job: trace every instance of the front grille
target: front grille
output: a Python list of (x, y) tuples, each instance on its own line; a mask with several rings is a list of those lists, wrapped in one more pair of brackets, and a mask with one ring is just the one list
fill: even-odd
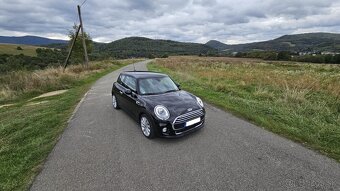
[(193, 119), (203, 116), (204, 114), (203, 110), (194, 110), (196, 111), (189, 112), (179, 116), (174, 120), (173, 125), (173, 126), (175, 130), (180, 129), (185, 127), (185, 124), (184, 123)]

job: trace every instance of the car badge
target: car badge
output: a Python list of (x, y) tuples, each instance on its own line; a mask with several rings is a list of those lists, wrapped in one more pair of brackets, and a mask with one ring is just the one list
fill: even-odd
[(192, 111), (192, 108), (188, 108), (187, 111)]

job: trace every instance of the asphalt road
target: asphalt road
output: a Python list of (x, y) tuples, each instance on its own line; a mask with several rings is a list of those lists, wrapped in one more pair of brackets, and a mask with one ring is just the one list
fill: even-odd
[[(340, 190), (340, 164), (330, 159), (291, 141), (283, 138), (216, 108), (206, 104), (207, 115), (205, 128), (197, 132), (178, 139), (165, 139), (161, 138), (150, 140), (144, 138), (136, 122), (121, 110), (112, 109), (110, 90), (119, 73), (124, 70), (133, 70), (132, 64), (106, 76), (97, 81), (84, 98), (61, 138), (49, 156), (42, 171), (37, 177), (30, 190), (111, 190), (115, 191), (124, 190), (254, 190)], [(146, 62), (141, 62), (135, 65), (137, 70), (146, 70)]]

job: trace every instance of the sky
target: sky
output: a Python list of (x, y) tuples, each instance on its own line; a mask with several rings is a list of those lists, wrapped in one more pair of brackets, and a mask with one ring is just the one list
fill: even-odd
[[(83, 20), (85, 29), (96, 42), (109, 42), (126, 37), (135, 36), (141, 36), (156, 39), (166, 39), (179, 41), (204, 43), (210, 40), (217, 40), (229, 44), (234, 44), (268, 40), (288, 34), (295, 34), (311, 32), (327, 32), (340, 33), (340, 0), (187, 0), (87, 0), (82, 7)], [(68, 32), (75, 23), (79, 23), (76, 5), (82, 4), (83, 0), (0, 0), (0, 36), (13, 36), (34, 35), (59, 39), (67, 39)]]

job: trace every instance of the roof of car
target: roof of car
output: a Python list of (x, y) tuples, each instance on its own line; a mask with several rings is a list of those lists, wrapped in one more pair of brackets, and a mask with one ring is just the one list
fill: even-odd
[(160, 73), (155, 72), (143, 71), (126, 71), (121, 73), (124, 74), (132, 76), (136, 78), (142, 78), (157, 77), (163, 77), (168, 75)]

